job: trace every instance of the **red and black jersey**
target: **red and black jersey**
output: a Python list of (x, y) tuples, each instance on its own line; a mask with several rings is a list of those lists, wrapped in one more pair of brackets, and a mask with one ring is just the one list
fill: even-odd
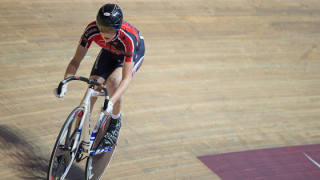
[(114, 54), (120, 55), (124, 55), (124, 60), (127, 62), (131, 62), (133, 61), (133, 57), (139, 44), (140, 40), (140, 35), (139, 31), (135, 27), (124, 21), (121, 26), (120, 30), (118, 31), (116, 36), (111, 42), (107, 43), (104, 41), (96, 24), (95, 20), (88, 25), (83, 34), (80, 40), (80, 45), (86, 48), (89, 48), (93, 40), (97, 45), (98, 45)]

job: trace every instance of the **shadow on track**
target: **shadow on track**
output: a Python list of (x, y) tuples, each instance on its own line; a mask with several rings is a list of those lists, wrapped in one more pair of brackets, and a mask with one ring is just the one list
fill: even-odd
[[(39, 151), (37, 147), (41, 147), (41, 145), (34, 145), (28, 142), (23, 139), (24, 136), (20, 133), (21, 130), (7, 126), (0, 125), (0, 147), (4, 157), (12, 160), (15, 162), (12, 164), (8, 164), (8, 167), (15, 171), (17, 176), (23, 179), (42, 180), (46, 179), (49, 160), (51, 153), (52, 152), (48, 152), (48, 157), (41, 157), (40, 153), (38, 156), (37, 151)], [(84, 170), (76, 166), (72, 166), (72, 167), (66, 179), (84, 179)], [(35, 140), (34, 142), (40, 142)]]

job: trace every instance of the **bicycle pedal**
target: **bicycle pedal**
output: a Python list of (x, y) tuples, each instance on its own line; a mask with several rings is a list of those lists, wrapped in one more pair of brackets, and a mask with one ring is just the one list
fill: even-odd
[(78, 151), (77, 151), (75, 159), (76, 159), (76, 162), (80, 162), (82, 160), (83, 154), (81, 154), (81, 152), (83, 148), (81, 147), (79, 147)]
[(76, 162), (80, 162), (82, 159), (83, 155), (80, 155), (76, 157)]
[(85, 155), (81, 154), (81, 156), (76, 157), (76, 162), (78, 163), (83, 160), (87, 158), (87, 156), (83, 157)]

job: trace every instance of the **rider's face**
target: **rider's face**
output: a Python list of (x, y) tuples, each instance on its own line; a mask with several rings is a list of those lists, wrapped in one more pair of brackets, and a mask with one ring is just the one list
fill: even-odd
[(113, 40), (115, 37), (117, 33), (117, 30), (112, 27), (108, 26), (101, 26), (99, 27), (100, 33), (102, 37), (105, 42), (109, 42)]
[(117, 33), (115, 32), (105, 32), (107, 33), (103, 32), (100, 32), (100, 33), (102, 37), (105, 42), (109, 42), (113, 40)]

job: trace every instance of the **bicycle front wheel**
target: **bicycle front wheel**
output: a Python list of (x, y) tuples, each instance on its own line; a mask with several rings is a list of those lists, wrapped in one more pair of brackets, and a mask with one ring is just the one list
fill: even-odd
[[(109, 151), (99, 154), (91, 156), (88, 157), (86, 165), (85, 178), (87, 180), (96, 180), (100, 179), (103, 174), (107, 168), (107, 167), (111, 160), (115, 148), (114, 144), (113, 146), (110, 151)], [(97, 133), (96, 137), (93, 143), (92, 149), (94, 149), (99, 145), (101, 140), (103, 136), (106, 132), (110, 123), (110, 115), (108, 119), (105, 115), (102, 125)]]
[(53, 149), (49, 164), (47, 175), (47, 180), (63, 180), (66, 176), (74, 160), (80, 143), (81, 134), (80, 133), (78, 137), (77, 134), (82, 132), (80, 131), (78, 132), (79, 121), (83, 115), (83, 109), (80, 107), (76, 107), (70, 114), (64, 124), (59, 134)]

